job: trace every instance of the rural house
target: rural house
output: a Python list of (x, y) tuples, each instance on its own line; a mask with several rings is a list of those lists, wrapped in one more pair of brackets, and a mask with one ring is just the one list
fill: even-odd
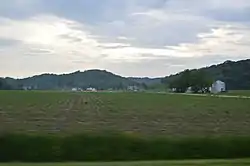
[(223, 82), (219, 80), (215, 81), (212, 85), (211, 89), (211, 93), (216, 93), (225, 92), (226, 90), (226, 84)]
[(73, 88), (70, 90), (74, 92), (81, 91), (83, 90), (80, 88)]
[(85, 90), (91, 92), (96, 92), (98, 90), (95, 88), (90, 87)]

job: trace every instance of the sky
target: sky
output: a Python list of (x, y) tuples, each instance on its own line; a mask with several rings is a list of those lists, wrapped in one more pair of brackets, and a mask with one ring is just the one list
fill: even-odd
[(99, 69), (104, 69), (123, 76), (155, 77), (170, 75), (188, 69), (198, 68), (220, 63), (229, 60), (238, 60), (250, 58), (250, 0), (126, 0), (13, 0), (0, 1), (0, 77), (11, 77), (20, 78), (45, 73), (70, 73), (78, 70)]

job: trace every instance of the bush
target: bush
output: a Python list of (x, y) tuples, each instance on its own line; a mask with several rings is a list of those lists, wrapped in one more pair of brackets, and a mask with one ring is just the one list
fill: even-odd
[(70, 136), (51, 136), (23, 135), (14, 134), (10, 135), (6, 135), (0, 136), (0, 162), (7, 162), (17, 161), (24, 162), (46, 162), (69, 161), (116, 161), (149, 160), (183, 159), (194, 159), (237, 158), (250, 157), (250, 137), (236, 137), (199, 138), (181, 138), (177, 139), (169, 138), (149, 138), (137, 137), (126, 135), (112, 134), (108, 135), (86, 134)]

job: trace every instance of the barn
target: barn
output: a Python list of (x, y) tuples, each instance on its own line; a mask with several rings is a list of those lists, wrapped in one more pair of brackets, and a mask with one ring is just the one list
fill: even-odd
[(212, 84), (211, 91), (211, 93), (216, 93), (225, 92), (226, 90), (226, 86), (225, 82), (218, 80), (216, 81)]

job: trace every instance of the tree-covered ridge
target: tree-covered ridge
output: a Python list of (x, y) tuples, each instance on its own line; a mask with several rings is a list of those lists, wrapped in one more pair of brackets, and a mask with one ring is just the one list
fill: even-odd
[(141, 84), (143, 83), (147, 85), (148, 86), (158, 84), (162, 83), (161, 82), (161, 78), (156, 78), (142, 77), (130, 77), (128, 78), (132, 81), (137, 82)]
[[(196, 71), (202, 72), (207, 74), (209, 78), (213, 81), (220, 80), (226, 83), (226, 86), (228, 90), (246, 90), (250, 89), (250, 59), (246, 59), (248, 60), (243, 60), (235, 62), (233, 61), (227, 61), (221, 64), (203, 68), (190, 70), (191, 73), (198, 72)], [(162, 79), (162, 82), (169, 85), (174, 80), (178, 77), (182, 76), (186, 72), (184, 71), (175, 75), (171, 75), (166, 77)]]
[(16, 80), (12, 79), (9, 78), (8, 80), (13, 86), (17, 86), (17, 84), (33, 89), (49, 90), (50, 89), (70, 89), (74, 87), (85, 89), (90, 87), (102, 90), (103, 89), (110, 89), (108, 88), (117, 89), (124, 89), (131, 85), (137, 85), (139, 84), (128, 79), (103, 70), (89, 70), (82, 72), (78, 71), (73, 73), (67, 74), (58, 75), (52, 74), (44, 74), (31, 77), (23, 79)]
[(10, 90), (12, 88), (10, 84), (8, 84), (6, 80), (2, 78), (0, 78), (0, 90)]
[[(98, 89), (125, 89), (129, 86), (133, 86), (135, 85), (140, 86), (144, 89), (153, 88), (164, 87), (160, 82), (169, 85), (177, 77), (179, 77), (185, 73), (184, 71), (174, 75), (171, 75), (161, 79), (162, 78), (139, 78), (133, 77), (127, 78), (108, 72), (104, 70), (90, 70), (82, 72), (78, 71), (73, 73), (67, 74), (58, 75), (52, 74), (44, 74), (23, 79), (17, 79), (9, 78), (1, 79), (0, 82), (1, 89), (22, 89), (22, 87), (30, 87), (36, 89), (67, 89), (77, 87), (85, 89), (85, 88), (92, 87)], [(213, 81), (218, 80), (225, 82), (228, 90), (245, 90), (250, 89), (250, 59), (235, 62), (231, 61), (227, 61), (221, 64), (203, 68), (199, 69), (188, 70), (192, 73), (199, 71), (198, 73), (206, 73), (209, 78)]]

